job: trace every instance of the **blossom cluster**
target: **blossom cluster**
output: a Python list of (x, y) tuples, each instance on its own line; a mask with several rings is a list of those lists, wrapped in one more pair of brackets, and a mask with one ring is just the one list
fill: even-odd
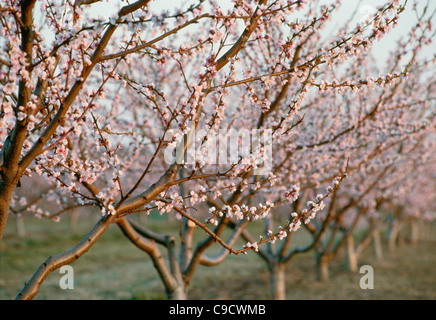
[(242, 249), (252, 249), (257, 252), (259, 249), (259, 245), (266, 242), (270, 242), (273, 243), (277, 240), (282, 240), (288, 236), (288, 233), (297, 231), (301, 226), (302, 221), (307, 225), (311, 220), (315, 219), (317, 213), (325, 208), (324, 200), (331, 195), (331, 193), (338, 189), (341, 184), (347, 176), (345, 173), (344, 175), (336, 177), (333, 181), (332, 185), (326, 188), (326, 195), (321, 194), (317, 194), (314, 201), (308, 201), (306, 205), (308, 206), (299, 213), (293, 211), (290, 215), (290, 219), (285, 227), (279, 226), (277, 232), (274, 234), (272, 230), (268, 230), (265, 238), (261, 237), (261, 240), (257, 242), (248, 242)]

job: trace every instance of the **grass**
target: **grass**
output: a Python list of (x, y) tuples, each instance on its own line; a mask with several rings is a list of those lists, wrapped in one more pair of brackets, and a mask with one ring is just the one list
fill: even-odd
[[(359, 261), (360, 265), (369, 264), (373, 266), (375, 288), (371, 290), (362, 290), (359, 286), (359, 281), (362, 274), (347, 271), (343, 252), (330, 263), (330, 281), (326, 283), (316, 281), (314, 267), (315, 261), (313, 252), (299, 255), (287, 265), (287, 298), (296, 300), (305, 299), (436, 299), (436, 257), (434, 250), (436, 243), (435, 225), (430, 231), (414, 248), (405, 243), (394, 252), (388, 252), (385, 244), (383, 261), (374, 261), (372, 248), (368, 247)], [(74, 271), (74, 290), (62, 290), (59, 286), (59, 281), (63, 275), (56, 271), (49, 275), (43, 284), (39, 294), (35, 299), (165, 299), (164, 288), (149, 257), (132, 245), (116, 226), (111, 226), (98, 242), (83, 256), (72, 264)], [(15, 235), (14, 222), (11, 218), (3, 238), (0, 242), (0, 299), (13, 299), (38, 267), (47, 257), (64, 251), (75, 245), (97, 220), (92, 218), (81, 219), (75, 231), (70, 231), (67, 219), (57, 223), (51, 221), (28, 218), (25, 222), (27, 235), (23, 239)], [(229, 255), (223, 263), (216, 267), (199, 266), (190, 287), (189, 299), (270, 299), (269, 284), (269, 275), (266, 265), (253, 251), (247, 255), (237, 256)], [(175, 234), (177, 226), (161, 221), (152, 222), (162, 229)], [(304, 243), (307, 239), (305, 233), (302, 229), (294, 235), (293, 242)], [(221, 249), (217, 244), (212, 251)], [(198, 237), (203, 234), (199, 230)]]

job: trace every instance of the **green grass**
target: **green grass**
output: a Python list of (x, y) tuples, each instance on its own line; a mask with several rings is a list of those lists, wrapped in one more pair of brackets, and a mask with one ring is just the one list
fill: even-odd
[[(375, 290), (363, 290), (358, 287), (361, 274), (347, 271), (343, 251), (330, 265), (331, 279), (327, 284), (315, 281), (314, 252), (299, 255), (287, 265), (287, 299), (436, 299), (436, 256), (433, 251), (436, 244), (435, 228), (433, 225), (431, 232), (413, 248), (405, 244), (392, 253), (387, 252), (386, 244), (384, 248), (385, 259), (380, 262), (374, 260), (371, 246), (366, 249), (359, 263), (373, 265), (375, 274)], [(74, 269), (74, 290), (61, 290), (58, 283), (62, 275), (58, 270), (49, 275), (43, 284), (37, 299), (165, 299), (164, 288), (149, 257), (130, 243), (114, 224), (89, 251), (72, 265)], [(46, 220), (27, 218), (25, 222), (27, 234), (25, 238), (16, 237), (14, 221), (10, 219), (3, 238), (0, 242), (0, 299), (13, 299), (40, 264), (48, 257), (71, 248), (90, 230), (98, 217), (81, 219), (74, 233), (70, 231), (67, 219), (57, 223)], [(269, 284), (269, 275), (266, 265), (253, 251), (246, 255), (229, 255), (223, 263), (216, 267), (199, 266), (190, 287), (189, 298), (194, 299), (270, 299)], [(164, 220), (152, 222), (149, 218), (149, 222), (161, 231), (177, 235), (177, 225)], [(302, 230), (294, 234), (293, 244), (303, 244), (308, 240), (306, 232)], [(210, 255), (218, 251), (220, 247), (217, 243), (212, 249)], [(204, 231), (198, 230), (195, 237), (200, 238), (204, 235)]]

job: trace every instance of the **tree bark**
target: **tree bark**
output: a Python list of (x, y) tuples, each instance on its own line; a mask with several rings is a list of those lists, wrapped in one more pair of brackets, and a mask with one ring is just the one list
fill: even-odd
[(327, 282), (329, 281), (329, 258), (323, 254), (316, 253), (316, 261), (317, 279), (318, 281)]
[(79, 213), (77, 208), (73, 208), (70, 212), (69, 215), (70, 220), (69, 221), (69, 231), (71, 232), (75, 232), (77, 228), (78, 221), (78, 217)]
[(174, 288), (173, 288), (170, 290), (167, 289), (167, 299), (170, 300), (186, 300), (188, 299), (187, 294), (187, 289), (184, 283), (180, 283)]
[(94, 227), (81, 242), (73, 248), (69, 250), (54, 256), (52, 256), (47, 259), (40, 266), (33, 275), (31, 279), (27, 282), (25, 286), (17, 296), (16, 300), (29, 300), (34, 298), (39, 293), (39, 289), (43, 282), (50, 273), (62, 266), (67, 265), (75, 261), (88, 251), (107, 229), (114, 218), (113, 216), (103, 216)]
[(410, 242), (411, 246), (415, 247), (417, 245), (419, 238), (419, 226), (417, 221), (416, 220), (412, 220), (410, 224)]
[(16, 215), (16, 219), (17, 233), (19, 238), (24, 238), (26, 235), (26, 231), (25, 227), (24, 218), (22, 214), (18, 214)]
[(347, 240), (347, 248), (346, 246), (347, 252), (346, 250), (347, 256), (347, 262), (349, 271), (353, 272), (357, 272), (358, 266), (358, 255), (355, 249), (354, 240), (353, 236), (349, 236)]
[(270, 286), (272, 299), (277, 300), (286, 300), (286, 281), (285, 268), (286, 264), (282, 262), (273, 261), (275, 262), (269, 262), (268, 264), (270, 271)]
[(383, 250), (381, 241), (380, 232), (379, 230), (376, 230), (373, 235), (373, 239), (374, 253), (377, 260), (380, 261), (383, 259)]
[[(148, 239), (143, 236), (146, 231), (145, 229), (138, 230), (139, 227), (126, 218), (120, 218), (117, 223), (126, 237), (136, 246), (148, 254), (152, 260), (155, 268), (157, 271), (165, 287), (167, 299), (172, 300), (187, 300), (187, 285), (183, 278), (179, 268), (175, 265), (173, 249), (173, 240), (170, 238), (165, 236), (161, 236), (162, 239)], [(158, 241), (168, 250), (171, 268), (167, 268), (163, 258), (155, 242)], [(142, 230), (142, 234), (137, 232)]]
[(390, 252), (396, 251), (395, 250), (397, 246), (399, 229), (399, 224), (398, 222), (394, 220), (392, 223), (389, 233), (388, 240), (388, 247)]
[(14, 188), (15, 187), (1, 180), (5, 178), (3, 176), (0, 180), (0, 239), (1, 241), (3, 235), (9, 213), (10, 203), (14, 189)]

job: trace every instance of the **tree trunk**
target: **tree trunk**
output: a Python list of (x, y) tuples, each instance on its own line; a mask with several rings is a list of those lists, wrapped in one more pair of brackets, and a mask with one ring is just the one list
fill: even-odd
[(417, 221), (415, 220), (413, 220), (410, 224), (410, 229), (411, 227), (410, 234), (410, 242), (413, 247), (414, 247), (417, 245), (419, 238), (419, 226)]
[(70, 212), (69, 231), (71, 232), (75, 232), (77, 228), (78, 220), (78, 215), (79, 213), (77, 208), (73, 208)]
[(270, 277), (270, 283), (271, 295), (273, 300), (286, 300), (286, 285), (285, 268), (286, 264), (282, 262), (278, 262), (274, 261), (276, 262), (269, 263)]
[(26, 236), (25, 224), (24, 223), (24, 218), (22, 214), (17, 214), (16, 217), (16, 224), (18, 237), (23, 238)]
[[(167, 268), (163, 258), (157, 245), (157, 240), (161, 241), (168, 250), (170, 263), (174, 263), (173, 246), (174, 242), (168, 237), (159, 238), (159, 237), (148, 239), (139, 233), (137, 227), (134, 223), (126, 218), (120, 218), (117, 222), (123, 233), (134, 245), (145, 252), (151, 257), (153, 264), (161, 279), (164, 285), (167, 299), (170, 300), (187, 300), (187, 285), (183, 280), (183, 276), (175, 265), (172, 265), (172, 268)], [(139, 230), (141, 232), (146, 232), (146, 230)]]
[(390, 229), (388, 241), (388, 247), (390, 252), (394, 252), (397, 247), (397, 246), (399, 239), (400, 223), (397, 221), (393, 221)]
[(381, 261), (383, 258), (383, 253), (381, 239), (379, 230), (376, 230), (373, 235), (373, 243), (375, 256), (378, 261)]
[(180, 284), (174, 288), (170, 290), (168, 288), (166, 291), (168, 301), (169, 300), (187, 300), (187, 289), (185, 285), (184, 284)]
[(358, 264), (358, 256), (355, 250), (354, 241), (353, 237), (351, 235), (347, 240), (346, 252), (347, 260), (347, 264), (350, 272), (357, 272)]
[(317, 276), (317, 280), (320, 281), (324, 282), (328, 282), (329, 278), (329, 269), (328, 267), (329, 261), (328, 257), (327, 257), (323, 254), (316, 253), (316, 262)]
[(2, 239), (8, 216), (10, 207), (10, 203), (14, 189), (9, 183), (9, 185), (3, 182), (1, 178), (3, 177), (0, 177), (0, 240)]

